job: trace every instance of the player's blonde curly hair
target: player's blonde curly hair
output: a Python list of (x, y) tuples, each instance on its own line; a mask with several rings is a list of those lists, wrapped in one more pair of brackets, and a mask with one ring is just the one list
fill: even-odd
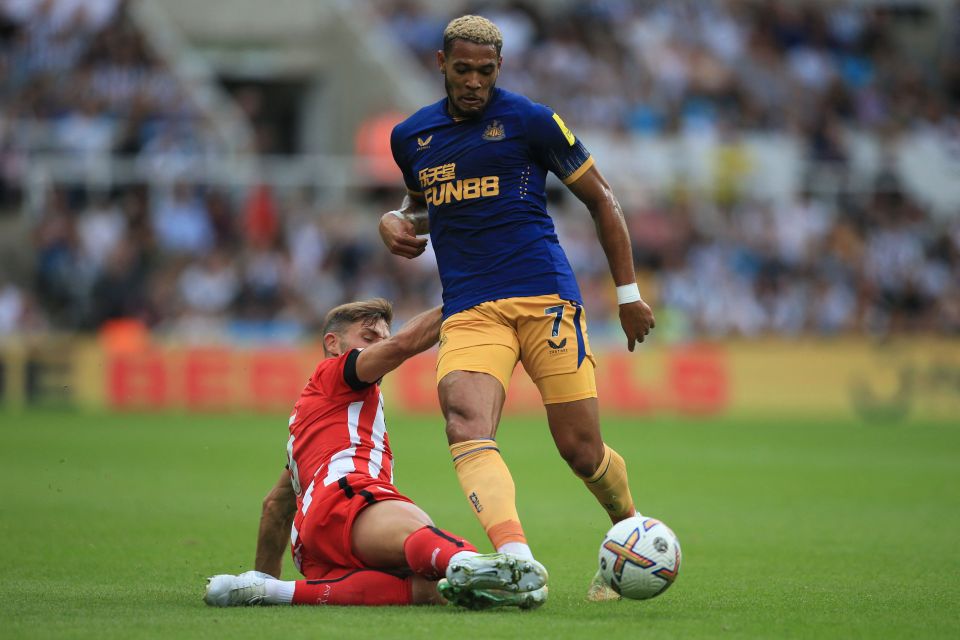
[(450, 21), (443, 32), (443, 49), (445, 54), (449, 54), (453, 41), (459, 39), (483, 45), (494, 45), (499, 57), (503, 43), (502, 35), (498, 27), (489, 19), (476, 15), (464, 15)]

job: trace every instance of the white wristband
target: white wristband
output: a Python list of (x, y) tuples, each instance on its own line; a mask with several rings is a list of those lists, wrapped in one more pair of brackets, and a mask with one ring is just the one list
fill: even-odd
[(616, 288), (618, 304), (621, 305), (638, 301), (642, 299), (640, 294), (638, 285), (635, 283), (615, 287)]
[(387, 213), (394, 215), (402, 220), (406, 220), (406, 215), (401, 212), (397, 210), (392, 210)]

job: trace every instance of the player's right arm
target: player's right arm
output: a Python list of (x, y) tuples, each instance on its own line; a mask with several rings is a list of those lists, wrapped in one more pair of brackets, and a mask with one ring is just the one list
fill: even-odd
[(441, 307), (436, 307), (414, 317), (394, 336), (365, 348), (356, 356), (355, 367), (355, 376), (359, 384), (372, 384), (401, 364), (407, 359), (433, 346), (438, 340), (442, 318)]
[(379, 233), (384, 243), (393, 254), (410, 259), (417, 257), (425, 251), (427, 244), (427, 239), (416, 237), (429, 232), (429, 221), (426, 203), (419, 183), (410, 166), (404, 146), (404, 135), (400, 132), (401, 124), (392, 130), (390, 141), (393, 157), (403, 176), (407, 193), (400, 208), (386, 213), (380, 218)]
[(296, 509), (296, 498), (290, 477), (290, 471), (284, 468), (277, 482), (264, 499), (258, 535), (255, 562), (255, 570), (268, 574), (276, 578), (281, 576), (282, 558), (290, 539), (290, 534)]
[(427, 244), (427, 239), (416, 236), (429, 233), (429, 219), (425, 202), (417, 195), (408, 193), (399, 209), (388, 212), (381, 217), (379, 225), (379, 231), (381, 238), (392, 254), (411, 259), (417, 257), (425, 251)]

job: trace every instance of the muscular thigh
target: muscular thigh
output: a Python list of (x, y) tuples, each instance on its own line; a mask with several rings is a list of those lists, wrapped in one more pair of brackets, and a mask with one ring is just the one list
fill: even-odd
[(437, 370), (438, 385), (450, 373), (459, 371), (489, 374), (499, 381), (505, 393), (518, 359), (520, 346), (514, 325), (500, 313), (496, 302), (487, 302), (449, 317), (444, 321), (441, 330)]

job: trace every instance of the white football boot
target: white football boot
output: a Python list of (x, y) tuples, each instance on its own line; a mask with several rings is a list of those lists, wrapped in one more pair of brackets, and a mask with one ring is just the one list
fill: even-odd
[(230, 606), (251, 606), (261, 604), (266, 594), (265, 579), (273, 579), (267, 574), (255, 571), (249, 571), (239, 575), (220, 574), (208, 578), (204, 599), (205, 603), (211, 606), (225, 607)]
[(492, 553), (473, 556), (452, 561), (446, 571), (446, 577), (450, 585), (459, 589), (493, 589), (511, 592), (533, 592), (547, 585), (548, 573), (544, 566), (531, 558), (524, 558), (506, 553)]
[(522, 592), (513, 592), (500, 589), (475, 589), (452, 586), (447, 579), (441, 579), (437, 586), (439, 593), (451, 604), (473, 610), (481, 610), (504, 607), (516, 607), (523, 610), (529, 610), (538, 608), (546, 602), (549, 587), (544, 586), (532, 591)]

